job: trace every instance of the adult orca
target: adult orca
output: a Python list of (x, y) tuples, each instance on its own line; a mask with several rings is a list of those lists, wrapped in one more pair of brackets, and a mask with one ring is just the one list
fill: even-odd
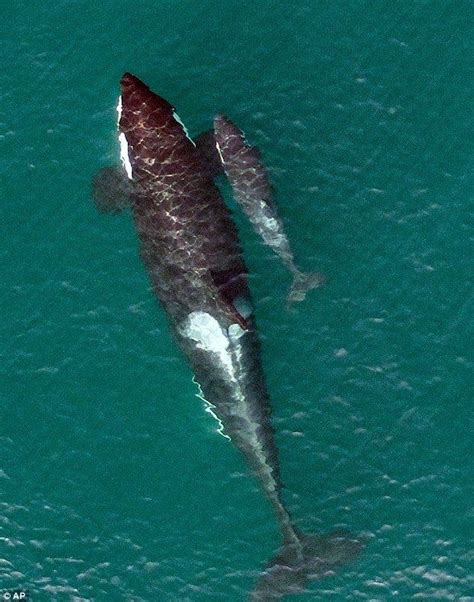
[(298, 298), (302, 297), (304, 287), (320, 284), (320, 276), (302, 276), (296, 267), (281, 223), (271, 202), (265, 171), (255, 150), (247, 146), (240, 131), (225, 117), (216, 117), (213, 130), (193, 141), (170, 103), (155, 94), (136, 77), (126, 72), (121, 81), (121, 94), (118, 105), (118, 127), (124, 178), (115, 170), (106, 167), (94, 181), (95, 198), (102, 210), (116, 211), (130, 203), (140, 241), (141, 255), (150, 275), (154, 290), (168, 315), (174, 336), (190, 362), (203, 396), (212, 406), (226, 433), (243, 454), (259, 481), (274, 510), (282, 533), (283, 545), (258, 582), (251, 596), (258, 601), (304, 590), (306, 580), (322, 577), (356, 556), (362, 544), (352, 537), (336, 533), (328, 536), (305, 535), (295, 527), (283, 501), (277, 450), (270, 418), (270, 405), (260, 358), (260, 349), (243, 258), (236, 228), (213, 178), (223, 170), (229, 179), (236, 197), (266, 242), (277, 251), (297, 277)]

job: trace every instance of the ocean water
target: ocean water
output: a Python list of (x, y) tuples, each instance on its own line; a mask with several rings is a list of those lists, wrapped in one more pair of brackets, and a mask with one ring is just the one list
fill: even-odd
[(101, 166), (118, 162), (115, 107), (121, 73), (132, 71), (174, 104), (192, 135), (208, 128), (216, 111), (228, 114), (261, 149), (272, 178), (277, 203), (302, 268), (325, 272), (329, 283), (289, 311), (285, 302), (290, 277), (235, 209), (251, 277), (287, 503), (300, 529), (325, 533), (341, 527), (364, 535), (368, 544), (358, 560), (333, 577), (313, 583), (301, 600), (474, 600), (472, 489), (474, 448), (472, 439), (473, 193), (473, 4), (466, 1), (235, 1), (48, 1), (3, 3), (2, 68), (0, 75), (2, 277), (0, 455), (0, 592), (23, 588), (33, 601), (164, 601), (245, 600), (258, 575), (279, 546), (279, 535), (270, 508), (233, 445), (217, 433), (217, 425), (202, 405), (188, 367), (168, 333), (166, 318), (151, 293), (130, 215), (99, 216), (90, 198), (90, 179)]

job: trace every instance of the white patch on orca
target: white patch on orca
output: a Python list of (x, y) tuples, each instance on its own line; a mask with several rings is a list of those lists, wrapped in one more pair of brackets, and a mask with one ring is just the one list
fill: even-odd
[(208, 313), (201, 311), (194, 311), (188, 315), (183, 325), (180, 330), (184, 336), (196, 342), (198, 348), (218, 354), (222, 366), (231, 377), (233, 373), (233, 368), (231, 354), (229, 350), (229, 340), (217, 320)]
[(118, 101), (116, 109), (118, 116), (117, 121), (118, 126), (119, 124), (122, 113), (122, 96), (120, 95), (118, 99)]
[(194, 142), (190, 136), (188, 131), (186, 127), (178, 115), (174, 110), (173, 112), (173, 118), (174, 118), (176, 122), (180, 124), (187, 138), (191, 141), (194, 146), (196, 146), (195, 142)]
[[(126, 171), (128, 178), (131, 180), (133, 176), (132, 171), (132, 167), (130, 162), (128, 148), (128, 143), (125, 134), (122, 132), (120, 132), (118, 137), (120, 145), (120, 155), (121, 161), (123, 166)], [(120, 95), (118, 99), (116, 110), (118, 115), (117, 122), (117, 126), (120, 127), (120, 121), (122, 113), (122, 96)]]
[(224, 161), (222, 153), (218, 143), (216, 139), (215, 144), (216, 148), (220, 158), (222, 165), (224, 165)]
[(241, 351), (239, 347), (239, 340), (245, 332), (238, 323), (232, 324), (226, 329), (222, 328), (214, 317), (207, 313), (202, 311), (194, 311), (188, 315), (180, 329), (182, 335), (196, 342), (198, 348), (210, 352), (217, 354), (220, 365), (227, 374), (230, 379), (234, 382), (238, 381), (236, 361), (240, 363), (241, 357)]
[(231, 324), (228, 328), (228, 333), (231, 340), (233, 342), (237, 341), (245, 332), (245, 331), (239, 324), (235, 323), (236, 324)]
[(272, 230), (278, 230), (279, 224), (277, 220), (273, 217), (268, 217), (264, 216), (264, 220), (263, 221), (266, 227)]
[(228, 346), (228, 342), (223, 330), (216, 319), (208, 313), (201, 311), (194, 311), (187, 316), (184, 333), (187, 337), (198, 342), (201, 348), (211, 352), (222, 353)]
[(125, 135), (122, 131), (119, 135), (120, 149), (120, 155), (121, 161), (126, 171), (127, 175), (130, 180), (133, 179), (132, 168), (129, 157), (128, 150), (128, 143)]
[(261, 235), (263, 238), (265, 243), (274, 248), (287, 248), (289, 244), (281, 223), (276, 217), (266, 215), (267, 208), (265, 202), (261, 201), (260, 208), (260, 213), (255, 216), (255, 221), (260, 230)]
[[(228, 374), (231, 379), (234, 380), (234, 372), (231, 353), (229, 349), (229, 340), (224, 330), (219, 324), (217, 320), (208, 313), (201, 311), (194, 311), (188, 315), (180, 329), (182, 335), (196, 342), (198, 348), (218, 354), (221, 365)], [(230, 437), (225, 433), (223, 424), (215, 412), (215, 406), (204, 397), (203, 392), (198, 382), (193, 378), (193, 382), (198, 386), (199, 392), (197, 396), (205, 402), (206, 406), (205, 410), (215, 418), (219, 424), (218, 431), (221, 435), (230, 440)]]

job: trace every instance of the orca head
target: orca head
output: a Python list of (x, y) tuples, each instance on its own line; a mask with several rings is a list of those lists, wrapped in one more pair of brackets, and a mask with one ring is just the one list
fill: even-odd
[(182, 123), (176, 114), (173, 106), (163, 98), (154, 93), (138, 77), (126, 72), (121, 79), (121, 95), (117, 104), (119, 136), (122, 162), (130, 179), (143, 178), (144, 171), (149, 174), (153, 169), (166, 161), (176, 149), (177, 145), (189, 144), (190, 140)]
[[(223, 115), (219, 114), (214, 119), (214, 135), (216, 147), (220, 157), (222, 164), (225, 164), (225, 156), (238, 154), (242, 147), (242, 144), (246, 145), (244, 134), (230, 119)], [(223, 152), (224, 147), (226, 149), (224, 153)]]
[(147, 110), (170, 112), (174, 111), (174, 107), (167, 101), (151, 91), (148, 86), (137, 77), (127, 72), (122, 77), (120, 83), (122, 96), (124, 103), (128, 110), (132, 111), (143, 112)]

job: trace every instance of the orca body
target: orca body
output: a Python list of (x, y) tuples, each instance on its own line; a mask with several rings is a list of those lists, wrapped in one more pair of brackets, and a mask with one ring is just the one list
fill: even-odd
[[(274, 508), (283, 537), (283, 546), (278, 556), (261, 578), (252, 596), (260, 600), (276, 597), (292, 591), (301, 591), (307, 579), (323, 576), (355, 555), (361, 546), (356, 540), (336, 535), (324, 537), (302, 535), (294, 526), (282, 500), (279, 463), (270, 418), (270, 405), (260, 358), (260, 351), (247, 279), (247, 273), (236, 228), (213, 177), (226, 167), (216, 159), (215, 137), (225, 146), (225, 134), (221, 129), (193, 141), (177, 116), (173, 106), (153, 92), (135, 76), (126, 73), (121, 80), (121, 96), (117, 110), (122, 163), (128, 180), (121, 183), (117, 204), (124, 206), (123, 196), (130, 196), (134, 219), (140, 241), (141, 255), (150, 275), (154, 290), (169, 318), (176, 340), (188, 359), (204, 397), (212, 406), (226, 433), (245, 457)], [(103, 176), (95, 185), (104, 205), (104, 182)], [(109, 183), (115, 177), (108, 172)], [(233, 178), (239, 178), (234, 168)]]

